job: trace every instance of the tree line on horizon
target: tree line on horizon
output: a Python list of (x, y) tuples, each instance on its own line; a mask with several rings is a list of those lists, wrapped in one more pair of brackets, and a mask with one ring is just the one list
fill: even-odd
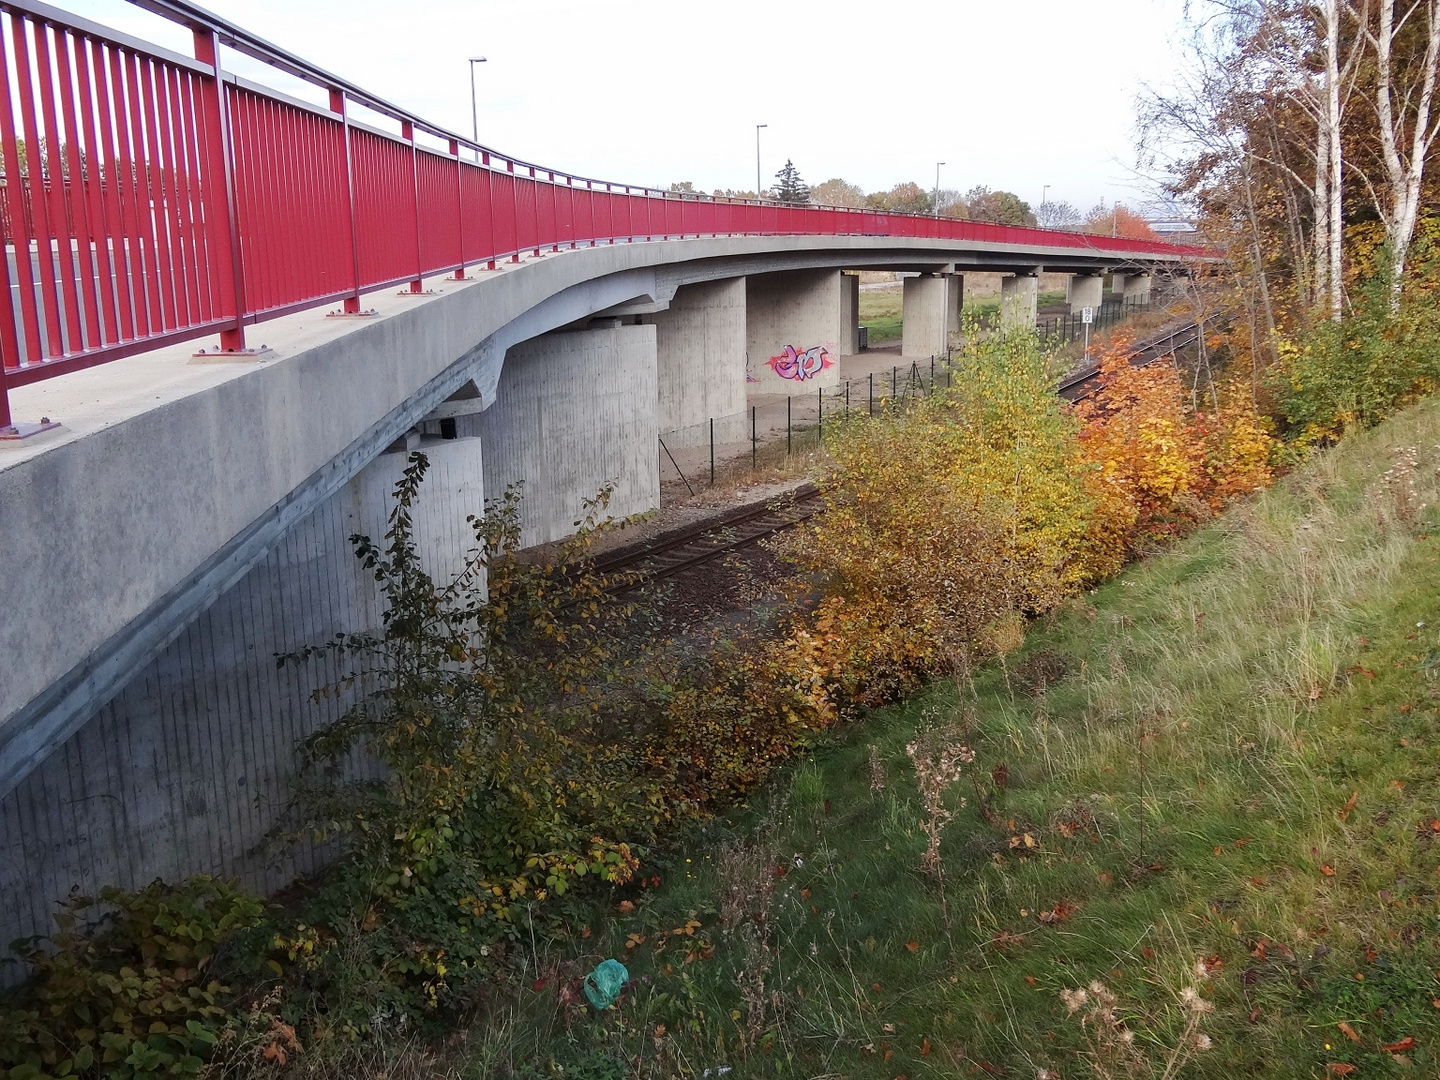
[[(862, 186), (834, 177), (812, 187), (805, 183), (792, 161), (787, 159), (785, 166), (775, 174), (776, 183), (760, 193), (758, 198), (796, 206), (815, 205), (934, 216), (955, 220), (1064, 229), (1136, 239), (1154, 239), (1158, 237), (1142, 217), (1124, 205), (1101, 202), (1088, 212), (1082, 212), (1066, 201), (1047, 201), (1034, 206), (1014, 193), (978, 184), (963, 193), (952, 188), (928, 189), (912, 181), (898, 183), (884, 191), (865, 192)], [(754, 190), (716, 189), (712, 193), (714, 197), (756, 199)], [(690, 181), (670, 184), (672, 192), (701, 194)]]

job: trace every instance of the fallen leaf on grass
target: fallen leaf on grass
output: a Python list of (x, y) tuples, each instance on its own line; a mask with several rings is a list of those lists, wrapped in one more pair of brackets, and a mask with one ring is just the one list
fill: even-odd
[(539, 993), (538, 992), (542, 991), (546, 984), (546, 978), (538, 978), (532, 982), (532, 991)]
[(918, 952), (919, 948), (919, 942), (915, 940), (906, 941), (906, 948), (912, 953)]
[(922, 1057), (928, 1057), (932, 1051), (931, 1044), (928, 1038), (922, 1038), (921, 1051)]
[(621, 914), (628, 914), (633, 913), (636, 909), (636, 905), (632, 902), (628, 900), (623, 900), (618, 904), (618, 909)]
[(1023, 977), (1026, 984), (1032, 987), (1037, 986), (1037, 979), (1029, 974)]
[(1393, 789), (1399, 790), (1403, 789), (1405, 785), (1402, 781), (1396, 780), (1390, 780), (1389, 787)]
[(1038, 913), (1038, 918), (1042, 923), (1051, 924), (1058, 924), (1066, 921), (1077, 911), (1078, 907), (1065, 901), (1060, 901), (1051, 910)]
[(1262, 1013), (1261, 1007), (1257, 1007), (1252, 1009), (1249, 1015), (1249, 1022), (1253, 1024), (1257, 1023)]
[(1348, 1022), (1341, 1021), (1337, 1024), (1337, 1028), (1349, 1039), (1356, 1042), (1361, 1041), (1359, 1036)]
[(1324, 876), (1331, 877), (1335, 876), (1336, 870), (1329, 864), (1321, 864), (1320, 871)]
[(1358, 790), (1351, 795), (1338, 815), (1340, 820), (1346, 820), (1358, 801)]
[(801, 890), (800, 894), (802, 898), (807, 900), (811, 898), (812, 892), (809, 888), (805, 888)]
[(1413, 1049), (1415, 1045), (1415, 1041), (1413, 1037), (1408, 1036), (1395, 1043), (1381, 1047), (1383, 1051), (1394, 1053)]
[(1332, 1063), (1326, 1064), (1327, 1074), (1338, 1077), (1344, 1077), (1355, 1071), (1356, 1066), (1346, 1063)]

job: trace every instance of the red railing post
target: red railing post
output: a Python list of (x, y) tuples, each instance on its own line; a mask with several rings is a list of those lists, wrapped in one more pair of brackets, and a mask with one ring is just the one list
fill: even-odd
[(453, 275), (454, 280), (465, 281), (466, 266), (464, 248), (464, 221), (462, 165), (458, 140), (451, 139), (448, 144), (450, 153), (455, 157), (456, 171), (456, 209), (457, 213), (456, 226), (458, 265)]
[(423, 273), (424, 267), (422, 249), (422, 230), (423, 226), (420, 208), (420, 195), (418, 175), (418, 152), (413, 124), (409, 121), (401, 121), (401, 137), (409, 142), (412, 165), (412, 182), (413, 204), (416, 238), (416, 277), (409, 283), (409, 293), (418, 294), (423, 291)]
[[(207, 232), (218, 253), (214, 261), (223, 301), (227, 299), (233, 306), (235, 325), (220, 332), (221, 351), (244, 351), (245, 288), (235, 179), (233, 131), (220, 60), (218, 35), (214, 29), (195, 29), (194, 34), (195, 58), (212, 66), (213, 79), (201, 82), (200, 111), (204, 116), (208, 141), (210, 175), (205, 177)], [(216, 190), (220, 185), (212, 172), (220, 168), (224, 202), (223, 217), (215, 203)]]
[(332, 88), (329, 92), (329, 105), (331, 112), (338, 114), (342, 120), (345, 155), (347, 204), (350, 227), (354, 289), (352, 293), (344, 298), (343, 309), (345, 314), (355, 315), (360, 313), (360, 291), (361, 285), (353, 151), (348, 112), (344, 91)]

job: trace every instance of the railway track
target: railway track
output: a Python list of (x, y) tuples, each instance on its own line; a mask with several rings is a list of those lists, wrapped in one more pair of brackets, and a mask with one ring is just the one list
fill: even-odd
[[(1151, 338), (1137, 345), (1131, 353), (1130, 362), (1133, 367), (1142, 368), (1165, 356), (1194, 344), (1199, 340), (1199, 328), (1197, 323), (1192, 322)], [(1088, 396), (1098, 388), (1100, 372), (1099, 367), (1092, 367), (1086, 370), (1075, 373), (1062, 380), (1057, 388), (1059, 395), (1072, 403)]]
[[(823, 509), (819, 489), (808, 483), (784, 495), (740, 506), (697, 524), (663, 533), (649, 540), (601, 554), (593, 560), (593, 569), (602, 575), (616, 578), (607, 591), (623, 592), (653, 581), (663, 580), (750, 545), (809, 520)], [(1197, 323), (1190, 323), (1138, 344), (1131, 355), (1131, 364), (1141, 368), (1174, 351), (1194, 344), (1199, 334)], [(1099, 386), (1099, 367), (1073, 374), (1059, 384), (1058, 393), (1072, 403), (1090, 394)]]
[(820, 511), (820, 490), (813, 485), (806, 484), (785, 495), (741, 506), (697, 524), (662, 534), (642, 543), (599, 555), (593, 561), (594, 570), (606, 576), (617, 575), (621, 578), (609, 587), (610, 591), (625, 591), (643, 584), (667, 578), (755, 543), (808, 520)]

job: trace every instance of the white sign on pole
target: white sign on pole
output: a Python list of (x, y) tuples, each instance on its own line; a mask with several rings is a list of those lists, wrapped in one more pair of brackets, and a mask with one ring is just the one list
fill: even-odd
[(1082, 324), (1091, 324), (1094, 320), (1094, 308), (1091, 306), (1085, 306), (1082, 310)]

